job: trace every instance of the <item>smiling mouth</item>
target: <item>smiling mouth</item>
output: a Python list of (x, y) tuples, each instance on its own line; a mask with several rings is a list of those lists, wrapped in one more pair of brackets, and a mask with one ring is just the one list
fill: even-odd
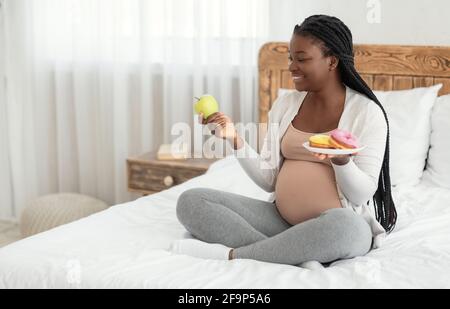
[(294, 82), (299, 81), (304, 79), (304, 75), (294, 75), (296, 76), (292, 76), (292, 79)]

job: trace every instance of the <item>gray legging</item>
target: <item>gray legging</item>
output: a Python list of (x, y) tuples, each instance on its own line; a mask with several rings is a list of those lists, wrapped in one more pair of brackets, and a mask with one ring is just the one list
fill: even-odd
[(194, 188), (185, 191), (179, 196), (176, 211), (178, 219), (194, 237), (209, 243), (220, 243), (233, 249), (234, 258), (243, 259), (250, 259), (283, 264), (297, 265), (309, 261), (316, 261), (327, 264), (340, 259), (345, 259), (364, 255), (370, 250), (372, 243), (372, 235), (370, 227), (364, 219), (350, 208), (333, 208), (323, 212), (319, 216), (296, 225), (289, 224), (281, 217), (274, 202), (264, 201), (228, 192), (207, 188)]

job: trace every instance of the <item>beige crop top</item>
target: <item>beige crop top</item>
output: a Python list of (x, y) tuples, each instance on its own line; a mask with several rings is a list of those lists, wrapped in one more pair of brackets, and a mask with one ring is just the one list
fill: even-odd
[(301, 145), (308, 140), (310, 136), (317, 134), (327, 134), (331, 132), (317, 133), (310, 133), (301, 131), (294, 127), (292, 121), (281, 140), (281, 152), (285, 158), (277, 178), (275, 190), (275, 202), (278, 210), (283, 218), (292, 225), (294, 225), (318, 216), (324, 211), (331, 208), (338, 208), (342, 207), (337, 190), (334, 170), (329, 159), (320, 160)]

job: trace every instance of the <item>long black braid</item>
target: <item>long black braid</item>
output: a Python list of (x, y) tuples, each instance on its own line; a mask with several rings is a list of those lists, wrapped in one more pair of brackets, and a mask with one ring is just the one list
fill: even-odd
[(375, 95), (370, 88), (358, 73), (354, 66), (354, 61), (352, 35), (349, 29), (342, 21), (335, 17), (326, 15), (312, 15), (304, 20), (301, 25), (296, 25), (294, 29), (294, 34), (311, 38), (319, 43), (322, 49), (324, 56), (335, 56), (340, 60), (338, 66), (342, 81), (347, 86), (365, 95), (376, 103), (382, 109), (387, 125), (387, 136), (385, 152), (378, 183), (378, 188), (373, 197), (376, 218), (389, 234), (394, 228), (397, 218), (397, 214), (391, 192), (391, 186), (389, 170), (389, 122), (385, 110)]

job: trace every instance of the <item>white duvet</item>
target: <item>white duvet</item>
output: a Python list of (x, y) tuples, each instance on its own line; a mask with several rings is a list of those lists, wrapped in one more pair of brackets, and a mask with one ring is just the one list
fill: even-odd
[(450, 288), (450, 190), (420, 184), (414, 187), (396, 187), (392, 189), (399, 217), (396, 228), (385, 240), (382, 247), (371, 251), (365, 256), (336, 262), (327, 267), (310, 267), (306, 268), (248, 260), (221, 261), (201, 259), (183, 255), (174, 255), (165, 250), (173, 239), (191, 237), (177, 220), (175, 212), (176, 200), (183, 190), (196, 187), (206, 187), (224, 190), (261, 199), (267, 199), (270, 195), (252, 182), (241, 168), (234, 156), (229, 156), (213, 164), (207, 173), (168, 190), (127, 203), (114, 206), (105, 211), (17, 242), (0, 249), (0, 288), (318, 288)]

